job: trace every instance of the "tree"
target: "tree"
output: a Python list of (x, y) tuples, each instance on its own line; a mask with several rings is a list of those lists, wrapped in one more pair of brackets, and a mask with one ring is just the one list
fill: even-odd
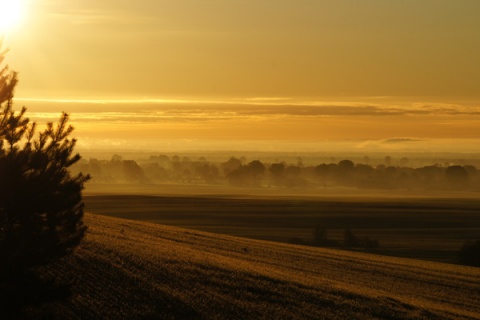
[(336, 173), (337, 182), (347, 186), (352, 185), (354, 185), (354, 178), (353, 176), (355, 164), (350, 160), (343, 160), (338, 163)]
[[(227, 168), (232, 168), (234, 165), (239, 163), (239, 160), (232, 157), (227, 163), (223, 163), (222, 166), (225, 172), (227, 172), (226, 177), (228, 179), (229, 183), (236, 186), (245, 187), (260, 186), (260, 182), (263, 174), (265, 171), (265, 165), (258, 160), (254, 160), (246, 165), (240, 165), (235, 169), (229, 172), (228, 171)], [(227, 165), (230, 163), (232, 166)]]
[(462, 166), (457, 165), (453, 165), (448, 167), (445, 172), (446, 177), (450, 187), (457, 189), (462, 189), (467, 187), (469, 178), (469, 175), (466, 169)]
[(353, 169), (355, 165), (351, 160), (342, 160), (338, 163), (338, 167), (343, 169), (346, 170), (353, 170)]
[(225, 176), (227, 176), (232, 172), (236, 170), (242, 166), (242, 161), (234, 157), (230, 157), (230, 159), (226, 162), (221, 164), (221, 167)]
[(121, 162), (123, 166), (123, 175), (126, 181), (131, 182), (137, 182), (139, 183), (144, 182), (147, 180), (144, 174), (144, 172), (142, 168), (133, 160), (124, 160)]
[(282, 186), (284, 184), (285, 178), (284, 173), (285, 175), (285, 165), (282, 161), (282, 163), (273, 163), (269, 168), (269, 170), (273, 177), (273, 183), (278, 186)]
[(263, 163), (258, 160), (254, 160), (247, 165), (248, 171), (256, 178), (257, 178), (263, 174), (265, 170), (265, 167)]
[[(11, 274), (26, 272), (34, 266), (39, 265), (66, 254), (79, 244), (87, 228), (83, 223), (83, 210), (82, 189), (89, 176), (80, 174), (72, 177), (68, 168), (81, 159), (80, 154), (73, 154), (76, 140), (68, 138), (74, 129), (68, 123), (69, 114), (63, 113), (58, 124), (48, 123), (44, 132), (36, 133), (36, 124), (25, 117), (26, 107), (22, 108), (20, 112), (14, 112), (13, 107), (14, 89), (17, 83), (17, 73), (9, 71), (7, 66), (0, 70), (0, 273), (1, 277), (7, 277)], [(0, 63), (2, 62), (5, 52), (1, 52)]]

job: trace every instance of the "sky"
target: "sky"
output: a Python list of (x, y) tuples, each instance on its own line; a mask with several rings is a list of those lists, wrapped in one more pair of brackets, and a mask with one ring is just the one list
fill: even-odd
[(6, 60), (10, 67), (19, 72), (20, 82), (16, 91), (16, 104), (28, 106), (32, 118), (38, 121), (49, 120), (63, 110), (71, 113), (79, 141), (84, 148), (133, 148), (158, 149), (172, 147), (179, 149), (224, 148), (289, 148), (293, 146), (323, 149), (339, 147), (370, 151), (391, 150), (476, 152), (480, 136), (480, 0), (340, 0), (336, 1), (316, 0), (179, 0), (175, 1), (153, 0), (17, 0), (22, 4), (21, 23), (5, 32), (4, 46), (10, 49)]

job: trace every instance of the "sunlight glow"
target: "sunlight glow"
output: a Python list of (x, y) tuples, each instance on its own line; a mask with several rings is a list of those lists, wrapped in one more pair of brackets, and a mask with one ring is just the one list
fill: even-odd
[(7, 32), (21, 23), (23, 16), (24, 8), (22, 0), (0, 0), (0, 35), (3, 35)]

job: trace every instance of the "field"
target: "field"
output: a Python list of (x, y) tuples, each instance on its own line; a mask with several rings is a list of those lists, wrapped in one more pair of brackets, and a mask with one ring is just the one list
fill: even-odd
[(480, 238), (480, 199), (471, 198), (419, 197), (386, 197), (374, 198), (366, 196), (356, 198), (340, 196), (319, 197), (281, 196), (263, 195), (255, 197), (251, 196), (215, 195), (211, 194), (203, 196), (179, 196), (171, 195), (157, 196), (127, 195), (90, 195), (85, 197), (86, 210), (91, 213), (142, 221), (146, 221), (221, 234), (281, 242), (289, 242), (293, 238), (299, 238), (310, 242), (315, 227), (319, 226), (328, 230), (328, 237), (341, 241), (345, 228), (351, 228), (355, 234), (361, 237), (366, 236), (380, 240), (380, 247), (372, 251), (378, 254), (452, 263), (456, 262), (456, 253), (465, 240)]
[(72, 298), (68, 301), (57, 301), (35, 305), (26, 310), (24, 316), (69, 319), (480, 319), (480, 273), (477, 268), (338, 250), (300, 246), (214, 234), (155, 224), (87, 214), (85, 220), (89, 227), (88, 236), (74, 255), (40, 270), (45, 277), (57, 277), (65, 281), (75, 279)]

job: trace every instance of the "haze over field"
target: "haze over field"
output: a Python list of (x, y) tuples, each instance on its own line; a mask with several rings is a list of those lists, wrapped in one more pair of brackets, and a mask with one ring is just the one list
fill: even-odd
[(70, 111), (82, 149), (217, 150), (347, 150), (375, 151), (392, 150), (431, 152), (441, 151), (475, 153), (479, 142), (480, 104), (480, 2), (467, 0), (380, 1), (376, 0), (331, 2), (327, 1), (200, 1), (196, 0), (170, 1), (66, 1), (55, 0), (35, 1), (23, 0), (20, 13), (22, 23), (6, 31), (6, 44), (11, 50), (7, 61), (13, 69), (20, 71), (20, 84), (16, 92), (16, 105), (27, 105), (35, 120), (57, 119), (59, 110)]

